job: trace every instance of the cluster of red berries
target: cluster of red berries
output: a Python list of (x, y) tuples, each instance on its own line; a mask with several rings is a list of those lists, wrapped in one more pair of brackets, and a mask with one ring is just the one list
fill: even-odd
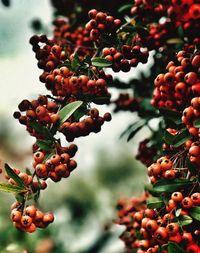
[(198, 166), (199, 168), (200, 162), (200, 142), (198, 141), (194, 142), (190, 141), (189, 145), (188, 156), (191, 162)]
[[(200, 248), (195, 242), (196, 238), (198, 238), (200, 231), (198, 225), (189, 228), (181, 225), (178, 221), (180, 219), (189, 216), (189, 210), (193, 207), (200, 206), (200, 193), (198, 192), (193, 193), (190, 197), (184, 197), (183, 192), (173, 192), (166, 207), (166, 213), (161, 210), (146, 208), (145, 203), (148, 197), (148, 194), (141, 198), (133, 198), (128, 201), (122, 200), (118, 201), (118, 218), (119, 216), (118, 224), (125, 225), (126, 229), (123, 233), (120, 238), (124, 241), (129, 252), (135, 249), (137, 253), (155, 253), (160, 252), (161, 246), (170, 242), (179, 243), (186, 248), (186, 252), (191, 253), (189, 252), (195, 253), (199, 252)], [(181, 208), (180, 212), (177, 217), (176, 211)], [(169, 251), (165, 250), (161, 252), (167, 252)]]
[[(185, 124), (189, 131), (192, 136), (198, 137), (200, 135), (199, 130), (200, 129), (194, 126), (195, 121), (199, 119), (200, 113), (200, 97), (196, 97), (191, 100), (191, 105), (184, 110), (183, 113), (182, 120), (184, 124)], [(193, 86), (198, 87), (199, 91), (199, 95), (200, 93), (200, 82), (196, 84)]]
[(110, 121), (111, 119), (111, 114), (109, 113), (105, 113), (103, 117), (99, 116), (99, 112), (96, 108), (92, 108), (89, 112), (89, 116), (78, 122), (67, 122), (63, 123), (59, 129), (59, 131), (63, 133), (65, 136), (67, 141), (70, 142), (74, 140), (75, 138), (88, 135), (92, 132), (97, 133), (101, 131), (101, 127), (104, 123), (106, 121)]
[(29, 232), (30, 233), (34, 232), (37, 228), (45, 228), (51, 223), (54, 221), (54, 216), (51, 212), (45, 213), (44, 213), (38, 209), (33, 205), (31, 205), (24, 207), (23, 206), (21, 203), (17, 202), (13, 204), (11, 208), (11, 219), (15, 227), (25, 232)]
[(161, 157), (154, 163), (148, 167), (148, 174), (150, 178), (150, 182), (153, 184), (157, 182), (159, 181), (157, 180), (165, 179), (169, 180), (182, 177), (183, 176), (183, 172), (174, 166), (173, 162), (168, 158), (170, 157)]
[(70, 159), (74, 156), (78, 149), (76, 145), (75, 144), (71, 144), (68, 148), (64, 148), (60, 149), (56, 148), (58, 153), (53, 155), (47, 159), (45, 161), (45, 152), (39, 151), (35, 152), (34, 155), (34, 159), (33, 166), (35, 169), (36, 175), (40, 178), (44, 179), (45, 180), (49, 178), (55, 182), (57, 182), (61, 180), (61, 178), (65, 178), (69, 177), (70, 173), (77, 167), (76, 161), (72, 159)]
[(136, 157), (137, 160), (141, 161), (144, 165), (149, 166), (153, 163), (153, 159), (156, 155), (157, 154), (157, 150), (155, 146), (149, 146), (150, 139), (146, 139), (142, 141), (139, 144), (138, 151)]
[[(38, 60), (38, 66), (44, 70), (44, 71), (40, 77), (40, 81), (44, 83), (47, 89), (51, 91), (54, 96), (59, 97), (68, 97), (69, 99), (72, 97), (84, 97), (80, 95), (91, 95), (99, 97), (109, 97), (110, 95), (107, 89), (107, 82), (111, 80), (106, 76), (108, 75), (96, 73), (96, 68), (91, 68), (92, 78), (85, 74), (75, 73), (71, 68), (73, 64), (74, 57), (74, 53), (78, 54), (80, 65), (85, 56), (92, 54), (87, 51), (91, 51), (91, 48), (83, 45), (77, 41), (77, 37), (73, 35), (70, 31), (67, 32), (68, 26), (65, 22), (63, 25), (62, 21), (57, 21), (56, 25), (57, 24), (61, 23), (60, 28), (58, 24), (58, 26), (60, 30), (54, 32), (54, 37), (52, 40), (46, 39), (46, 43), (41, 49), (38, 44), (41, 40), (41, 36), (33, 36), (30, 40), (30, 42), (33, 46), (33, 50), (36, 51), (36, 57)], [(73, 38), (77, 44), (74, 45), (72, 39), (71, 39), (73, 46), (65, 45), (68, 41), (70, 34)], [(69, 60), (66, 55), (66, 50), (69, 55)], [(85, 38), (81, 35), (83, 40)], [(60, 44), (57, 43), (59, 40)], [(88, 41), (87, 39), (84, 40)], [(93, 54), (93, 48), (92, 51)]]
[(116, 32), (119, 28), (121, 25), (122, 21), (118, 19), (114, 19), (112, 16), (106, 15), (108, 14), (103, 12), (99, 12), (95, 9), (91, 9), (88, 14), (91, 20), (86, 24), (86, 28), (90, 33), (90, 37), (97, 45), (101, 43), (101, 41), (107, 39), (103, 37), (107, 36), (106, 35), (112, 38), (116, 36)]
[(147, 63), (148, 58), (149, 54), (147, 50), (143, 48), (139, 45), (134, 45), (132, 46), (125, 44), (119, 49), (115, 48), (116, 47), (107, 48), (107, 47), (103, 49), (103, 56), (112, 63), (112, 68), (114, 72), (119, 72), (120, 70), (124, 72), (129, 72), (131, 68), (132, 67), (136, 67), (140, 62), (143, 63)]
[(166, 4), (170, 1), (165, 1), (165, 3), (159, 0), (154, 1), (150, 0), (146, 1), (147, 0), (136, 0), (134, 1), (134, 5), (131, 9), (130, 12), (132, 16), (136, 17), (136, 21), (137, 20), (145, 24), (146, 23), (148, 24), (152, 22), (159, 21), (159, 19), (165, 15), (168, 5)]
[[(164, 2), (159, 0), (157, 1), (136, 0), (131, 10), (131, 15), (133, 15), (136, 21), (141, 22), (148, 26), (148, 36), (139, 35), (143, 46), (145, 46), (150, 50), (157, 49), (161, 48), (166, 51), (172, 47), (173, 41), (171, 44), (170, 40), (181, 36), (180, 40), (184, 40), (187, 36), (187, 41), (190, 45), (199, 44), (199, 35), (194, 32), (200, 29), (199, 21), (200, 19), (200, 4), (198, 0), (168, 0)], [(179, 34), (181, 28), (184, 35)], [(166, 18), (161, 21), (162, 17)]]
[(52, 91), (53, 96), (59, 96), (63, 97), (68, 96), (68, 97), (73, 96), (80, 96), (81, 94), (88, 95), (88, 94), (93, 95), (98, 97), (109, 96), (106, 79), (100, 78), (95, 79), (95, 78), (91, 79), (86, 75), (82, 75), (78, 76), (74, 75), (75, 74), (66, 67), (64, 66), (60, 68), (58, 68), (53, 70), (52, 73), (48, 74), (45, 79), (46, 84), (46, 88)]
[[(18, 106), (20, 112), (17, 111), (15, 112), (13, 116), (18, 119), (21, 124), (26, 125), (27, 129), (27, 130), (30, 134), (30, 135), (34, 136), (38, 138), (43, 138), (46, 136), (42, 134), (37, 132), (32, 126), (31, 128), (30, 122), (37, 122), (42, 125), (45, 126), (51, 126), (55, 124), (59, 121), (60, 117), (57, 113), (58, 109), (58, 104), (53, 101), (48, 99), (47, 96), (40, 96), (36, 99), (31, 101), (27, 100), (28, 99), (22, 101)], [(25, 112), (25, 115), (22, 115), (21, 111), (22, 112)]]
[(182, 111), (188, 106), (188, 102), (194, 97), (200, 94), (199, 76), (200, 58), (200, 54), (197, 52), (194, 54), (184, 51), (180, 51), (177, 55), (177, 60), (179, 64), (177, 64), (172, 61), (168, 64), (166, 68), (168, 72), (164, 74), (159, 74), (155, 80), (154, 85), (155, 83), (155, 89), (153, 94), (152, 105), (156, 107), (163, 108), (163, 107), (168, 109)]
[(53, 32), (54, 40), (59, 42), (60, 43), (58, 44), (63, 46), (67, 52), (70, 58), (76, 49), (76, 51), (80, 58), (85, 56), (88, 55), (92, 56), (94, 53), (94, 48), (93, 41), (91, 40), (89, 31), (85, 28), (80, 26), (75, 29), (70, 26), (69, 22), (65, 19), (56, 19), (53, 23), (55, 27)]

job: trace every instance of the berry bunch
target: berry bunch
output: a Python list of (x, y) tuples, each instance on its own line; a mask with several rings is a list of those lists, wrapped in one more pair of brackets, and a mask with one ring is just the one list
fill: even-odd
[[(155, 80), (154, 85), (155, 85), (155, 89), (153, 94), (152, 105), (161, 108), (167, 108), (173, 110), (183, 111), (189, 104), (190, 100), (191, 99), (199, 94), (199, 72), (198, 72), (200, 61), (199, 62), (200, 56), (198, 52), (193, 54), (186, 51), (180, 51), (176, 56), (178, 64), (172, 61), (167, 65), (166, 69), (168, 72), (164, 74), (159, 74)], [(187, 108), (184, 115), (187, 119)]]
[(67, 141), (70, 142), (74, 140), (75, 138), (88, 135), (92, 132), (97, 133), (101, 131), (101, 127), (104, 123), (106, 121), (110, 121), (111, 119), (111, 114), (109, 113), (105, 113), (103, 117), (99, 116), (99, 112), (96, 108), (92, 108), (89, 112), (89, 116), (78, 122), (66, 122), (60, 126), (59, 131), (63, 133), (65, 136)]
[(143, 48), (139, 45), (134, 45), (134, 41), (133, 40), (133, 45), (124, 44), (121, 48), (118, 49), (114, 47), (109, 48), (105, 47), (102, 52), (104, 57), (109, 61), (112, 63), (112, 68), (114, 72), (119, 72), (120, 70), (124, 72), (129, 72), (131, 68), (132, 67), (136, 67), (140, 62), (144, 64), (145, 63), (147, 63), (148, 58), (149, 54), (147, 50)]
[[(37, 99), (30, 101), (26, 99), (21, 102), (18, 107), (20, 111), (16, 111), (13, 116), (19, 120), (20, 124), (26, 125), (26, 128), (29, 133), (33, 136), (37, 138), (44, 138), (46, 133), (42, 134), (41, 132), (39, 133), (31, 126), (31, 122), (36, 122), (40, 124), (49, 128), (49, 129), (58, 122), (60, 118), (58, 114), (57, 115), (59, 104), (55, 103), (55, 101), (51, 100), (48, 99), (47, 96), (39, 96), (38, 99)], [(24, 116), (21, 112), (25, 112)]]
[(45, 161), (45, 155), (44, 151), (38, 151), (34, 153), (34, 159), (33, 166), (35, 169), (36, 174), (38, 178), (42, 178), (46, 180), (48, 178), (49, 178), (55, 182), (57, 182), (61, 180), (61, 178), (67, 178), (70, 174), (76, 167), (77, 165), (75, 160), (71, 159), (74, 156), (78, 149), (76, 145), (75, 144), (71, 144), (68, 148), (58, 147), (57, 145), (56, 149), (57, 153), (49, 157)]
[(107, 15), (107, 13), (101, 12), (99, 12), (95, 9), (91, 10), (90, 10), (88, 14), (91, 20), (86, 24), (86, 28), (90, 33), (90, 37), (97, 45), (101, 43), (104, 37), (108, 36), (109, 38), (113, 38), (116, 36), (116, 32), (119, 28), (121, 25), (121, 20), (117, 19), (115, 19), (111, 16)]
[(38, 209), (33, 205), (31, 205), (24, 207), (18, 202), (17, 202), (12, 205), (11, 215), (11, 219), (15, 227), (25, 232), (29, 232), (30, 233), (34, 232), (37, 228), (45, 228), (51, 223), (54, 221), (54, 216), (52, 213), (48, 212), (49, 213), (44, 213)]
[[(146, 252), (151, 253), (155, 253), (160, 252), (160, 247), (167, 244), (168, 242), (177, 243), (183, 245), (187, 253), (191, 252), (195, 253), (199, 252), (200, 248), (195, 242), (195, 241), (199, 234), (198, 226), (194, 226), (193, 229), (184, 227), (178, 221), (177, 223), (178, 219), (188, 217), (188, 211), (194, 206), (200, 206), (200, 192), (193, 193), (191, 197), (184, 197), (181, 192), (173, 192), (169, 201), (169, 203), (166, 207), (167, 213), (162, 212), (154, 209), (145, 208), (145, 203), (146, 199), (132, 199), (126, 202), (121, 200), (118, 204), (118, 214), (119, 218), (118, 223), (126, 226), (126, 231), (121, 235), (121, 239), (125, 242), (128, 252), (132, 252), (133, 249), (137, 249), (136, 252), (139, 253), (144, 253)], [(177, 217), (174, 210), (179, 207), (183, 208)], [(165, 246), (162, 252), (168, 252)]]
[(168, 180), (176, 178), (180, 178), (182, 175), (181, 171), (174, 166), (173, 165), (172, 161), (168, 158), (170, 157), (161, 157), (154, 163), (150, 166), (148, 168), (148, 174), (150, 178), (151, 183), (153, 184), (157, 182), (158, 180), (163, 179), (168, 179)]
[[(199, 133), (199, 129), (194, 125), (196, 120), (200, 119), (199, 118), (200, 112), (200, 106), (199, 101), (200, 103), (200, 97), (196, 97), (191, 100), (191, 106), (187, 107), (183, 112), (182, 120), (184, 124), (185, 124), (189, 131), (193, 136), (198, 137)], [(200, 82), (196, 84), (192, 87), (199, 87), (198, 89), (200, 89), (200, 83)], [(200, 91), (200, 90), (198, 91), (199, 93)]]

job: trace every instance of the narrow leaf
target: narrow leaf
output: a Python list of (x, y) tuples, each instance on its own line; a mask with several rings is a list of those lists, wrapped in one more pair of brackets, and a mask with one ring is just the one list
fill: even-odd
[(162, 116), (164, 116), (166, 118), (171, 120), (177, 124), (181, 124), (182, 123), (181, 116), (182, 118), (182, 114), (176, 111), (171, 110), (164, 108), (160, 108), (159, 110)]
[(15, 193), (13, 194), (17, 193), (21, 193), (24, 192), (24, 188), (20, 187), (5, 183), (0, 183), (0, 191), (2, 191), (10, 193)]
[(186, 130), (183, 130), (180, 134), (176, 135), (174, 139), (173, 144), (174, 147), (178, 147), (185, 143), (185, 142), (191, 138), (191, 136), (188, 131), (189, 130), (184, 129)]
[(191, 224), (193, 221), (191, 217), (186, 215), (182, 216), (181, 215), (179, 219), (178, 220), (178, 224), (181, 226), (185, 226)]
[(153, 187), (155, 191), (160, 192), (168, 192), (170, 193), (176, 191), (180, 189), (184, 189), (194, 184), (195, 183), (187, 180), (175, 180), (171, 181), (167, 180), (162, 180), (160, 181), (156, 183), (155, 183)]
[(192, 217), (196, 220), (200, 221), (200, 206), (196, 207), (195, 207), (191, 209), (190, 210), (189, 212)]
[(38, 122), (36, 121), (30, 121), (29, 123), (32, 128), (38, 133), (46, 136), (51, 139), (53, 139), (53, 137), (51, 133), (48, 128), (45, 127)]
[(92, 65), (98, 67), (108, 67), (112, 65), (112, 62), (106, 59), (98, 57), (94, 57), (92, 60)]
[(200, 128), (200, 119), (196, 120), (194, 123), (194, 127), (196, 128)]
[(162, 199), (155, 197), (150, 197), (152, 198), (148, 199), (147, 203), (147, 207), (151, 209), (158, 208), (160, 208), (164, 205), (164, 201), (163, 203)]
[(137, 134), (137, 132), (143, 128), (143, 125), (138, 127), (130, 133), (127, 139), (127, 143), (128, 142)]
[(119, 13), (130, 10), (132, 8), (133, 4), (128, 4), (124, 5), (118, 9), (118, 11)]
[(26, 187), (23, 181), (14, 171), (8, 164), (5, 164), (5, 168), (7, 175), (15, 181), (19, 187), (26, 188)]
[(168, 249), (167, 247), (168, 253), (185, 253), (184, 249), (181, 248), (178, 244), (171, 242), (168, 243)]
[(48, 140), (37, 140), (36, 143), (36, 145), (40, 147), (40, 149), (45, 150), (47, 151), (52, 149), (52, 141)]
[(76, 101), (68, 104), (58, 112), (58, 114), (60, 117), (60, 125), (63, 124), (75, 111), (84, 103), (81, 101)]

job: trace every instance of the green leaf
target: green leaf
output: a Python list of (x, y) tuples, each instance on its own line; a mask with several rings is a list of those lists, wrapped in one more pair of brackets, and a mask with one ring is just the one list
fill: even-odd
[(50, 139), (54, 140), (53, 139), (53, 136), (49, 130), (49, 129), (39, 123), (40, 122), (34, 121), (30, 121), (29, 123), (32, 128), (38, 133), (42, 135), (44, 135)]
[(37, 147), (38, 145), (40, 149), (48, 151), (52, 149), (52, 141), (50, 140), (37, 140), (36, 143)]
[(168, 192), (170, 193), (176, 191), (180, 189), (183, 189), (188, 187), (194, 184), (194, 182), (186, 180), (180, 180), (176, 179), (172, 181), (166, 180), (161, 180), (154, 184), (153, 189), (158, 192)]
[(127, 139), (127, 143), (128, 142), (136, 135), (138, 131), (142, 129), (144, 125), (138, 127), (130, 133)]
[(51, 152), (46, 154), (44, 158), (44, 162), (51, 158), (55, 153), (55, 151), (53, 149)]
[(194, 123), (194, 127), (196, 128), (200, 128), (200, 119), (196, 120)]
[(181, 124), (182, 122), (182, 118), (181, 120), (182, 114), (179, 112), (175, 111), (164, 108), (160, 108), (159, 110), (162, 116), (163, 116), (168, 119), (172, 120), (173, 122), (177, 124)]
[(154, 190), (153, 186), (150, 184), (146, 184), (144, 187), (145, 191), (147, 191), (152, 195), (158, 197), (160, 196), (160, 193)]
[(200, 206), (192, 208), (191, 208), (189, 212), (190, 215), (196, 220), (200, 221)]
[(179, 217), (182, 210), (180, 207), (179, 209), (177, 209), (175, 213), (176, 217)]
[(178, 147), (185, 143), (185, 142), (191, 138), (191, 136), (187, 129), (184, 129), (180, 134), (176, 135), (175, 136), (174, 140), (172, 145), (175, 147)]
[(169, 242), (168, 245), (167, 249), (168, 253), (185, 253), (184, 249), (181, 248), (178, 244), (171, 242)]
[(182, 216), (179, 217), (181, 218), (179, 218), (177, 223), (181, 226), (185, 226), (191, 224), (193, 221), (191, 217), (186, 215)]
[(164, 142), (165, 142), (170, 145), (172, 145), (174, 140), (174, 135), (170, 134), (167, 130), (166, 132), (165, 130), (163, 138)]
[(84, 103), (81, 101), (76, 101), (68, 104), (58, 112), (58, 114), (60, 118), (60, 125), (63, 124), (75, 111)]
[(80, 66), (80, 62), (77, 52), (76, 52), (72, 61), (71, 65), (73, 69), (78, 68), (76, 67)]
[(120, 13), (122, 13), (122, 12), (130, 10), (132, 8), (133, 4), (127, 4), (122, 6), (118, 9), (119, 14)]
[(174, 135), (171, 134), (167, 131), (165, 131), (164, 136), (164, 138), (163, 138), (166, 143), (175, 147), (178, 147), (185, 143), (187, 140), (191, 138), (191, 136), (188, 131), (189, 130), (185, 129), (183, 130), (179, 133), (180, 134)]
[(26, 187), (23, 181), (14, 171), (8, 164), (5, 164), (5, 168), (7, 175), (15, 181), (19, 187), (24, 188), (22, 189), (26, 188)]
[(151, 104), (151, 100), (148, 98), (143, 99), (140, 103), (140, 107), (146, 111), (155, 111), (155, 109)]
[(151, 197), (151, 198), (147, 200), (147, 207), (151, 209), (157, 208), (161, 208), (164, 204), (164, 202), (162, 201), (163, 200), (157, 197)]
[(17, 193), (16, 194), (24, 192), (24, 188), (16, 186), (6, 183), (0, 183), (0, 191), (2, 191), (10, 193), (15, 193), (13, 194)]
[(94, 57), (92, 60), (92, 65), (98, 67), (108, 67), (112, 65), (112, 62), (106, 59), (98, 57)]

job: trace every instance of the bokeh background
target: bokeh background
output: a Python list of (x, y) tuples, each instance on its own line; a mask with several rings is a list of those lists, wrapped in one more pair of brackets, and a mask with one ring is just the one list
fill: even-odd
[[(14, 197), (0, 192), (0, 253), (21, 253), (25, 249), (35, 253), (120, 253), (124, 252), (124, 245), (118, 238), (123, 229), (112, 222), (116, 217), (116, 207), (117, 199), (140, 194), (147, 179), (145, 169), (142, 164), (134, 159), (139, 141), (143, 140), (144, 136), (148, 136), (148, 130), (136, 135), (134, 139), (127, 143), (125, 138), (120, 138), (120, 135), (130, 123), (137, 120), (135, 113), (123, 112), (113, 115), (112, 121), (104, 125), (102, 131), (98, 134), (91, 134), (86, 138), (80, 138), (75, 142), (79, 148), (76, 158), (79, 168), (73, 172), (69, 179), (60, 182), (56, 184), (49, 182), (49, 187), (42, 195), (40, 201), (40, 208), (46, 211), (50, 210), (55, 212), (56, 220), (47, 230), (39, 230), (33, 234), (27, 234), (17, 231), (9, 220), (10, 204), (14, 201)], [(49, 0), (20, 0), (11, 2), (10, 7), (5, 7), (0, 1), (0, 131), (0, 157), (2, 163), (6, 162), (15, 167), (22, 169), (31, 168), (31, 145), (35, 140), (27, 134), (24, 127), (19, 125), (17, 121), (13, 119), (12, 115), (20, 101), (26, 98), (30, 99), (42, 94), (46, 94), (44, 87), (39, 81), (40, 70), (38, 69), (34, 55), (28, 42), (30, 37), (34, 34), (33, 20), (41, 20), (44, 32), (51, 36), (51, 30), (53, 14), (53, 9)], [(127, 82), (145, 68), (139, 64), (137, 71), (133, 70), (128, 74), (119, 74), (118, 77)], [(102, 106), (98, 108), (103, 112), (114, 110), (112, 106), (108, 107)], [(118, 96), (113, 90), (113, 97)]]

